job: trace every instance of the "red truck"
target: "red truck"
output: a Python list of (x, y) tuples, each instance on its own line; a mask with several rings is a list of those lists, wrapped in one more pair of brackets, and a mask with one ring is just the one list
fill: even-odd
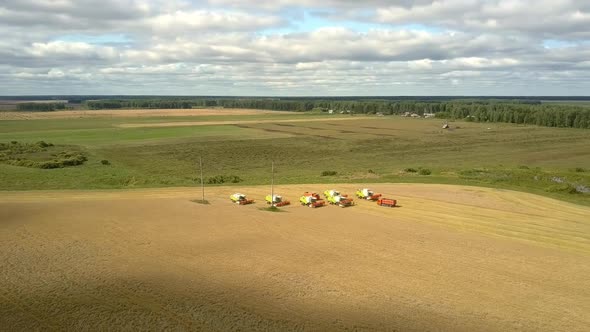
[(398, 202), (394, 199), (385, 198), (381, 198), (377, 200), (377, 204), (381, 206), (388, 207), (395, 207), (397, 203)]

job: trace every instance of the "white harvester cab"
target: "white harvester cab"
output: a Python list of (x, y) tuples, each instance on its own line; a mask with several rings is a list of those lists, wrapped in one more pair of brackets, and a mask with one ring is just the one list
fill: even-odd
[(273, 195), (272, 198), (272, 202), (274, 203), (278, 203), (282, 201), (282, 196), (278, 195)]
[(309, 203), (307, 204), (315, 202), (317, 199), (315, 197), (311, 196), (305, 196), (305, 199), (306, 203)]
[(334, 190), (329, 190), (328, 192), (331, 197), (339, 196), (341, 194), (338, 191)]
[(364, 197), (368, 197), (373, 195), (373, 191), (370, 190), (366, 188), (364, 189), (362, 189), (362, 193)]
[(239, 193), (236, 193), (232, 195), (232, 199), (235, 201), (245, 200), (246, 198), (247, 197), (243, 194)]

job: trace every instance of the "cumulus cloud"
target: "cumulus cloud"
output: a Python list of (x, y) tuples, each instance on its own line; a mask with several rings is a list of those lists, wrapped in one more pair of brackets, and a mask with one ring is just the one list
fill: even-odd
[(394, 5), (377, 9), (376, 17), (379, 22), (396, 24), (411, 23), (424, 23), (458, 30), (483, 31), (495, 31), (507, 33), (527, 34), (549, 38), (590, 38), (590, 6), (588, 2), (572, 0), (498, 0), (488, 1), (466, 0), (438, 0), (430, 3), (420, 4), (415, 4), (409, 7), (401, 5)]
[(316, 95), (477, 94), (586, 94), (590, 85), (586, 77), (590, 77), (590, 4), (569, 0), (431, 0), (401, 1), (371, 0), (367, 1), (331, 0), (321, 2), (308, 0), (262, 0), (258, 1), (228, 0), (190, 1), (138, 0), (0, 0), (0, 87), (4, 94), (105, 93), (240, 95)]

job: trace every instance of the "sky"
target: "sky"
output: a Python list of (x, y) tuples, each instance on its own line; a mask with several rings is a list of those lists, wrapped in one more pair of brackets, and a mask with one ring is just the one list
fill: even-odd
[(53, 95), (92, 94), (286, 96), (513, 95), (590, 95), (590, 0), (406, 0), (396, 1), (374, 0), (357, 1), (351, 0), (192, 0), (0, 0), (0, 95)]

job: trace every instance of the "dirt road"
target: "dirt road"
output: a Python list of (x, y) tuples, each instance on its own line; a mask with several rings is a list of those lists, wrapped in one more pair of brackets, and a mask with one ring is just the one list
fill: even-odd
[[(590, 209), (529, 194), (483, 188), (436, 185), (373, 185), (375, 190), (399, 200), (401, 208), (381, 208), (370, 202), (358, 201), (356, 206), (345, 209), (329, 206), (317, 210), (295, 205), (284, 208), (284, 214), (259, 211), (268, 188), (207, 188), (210, 206), (189, 202), (200, 195), (199, 189), (174, 188), (125, 191), (0, 193), (0, 325), (9, 330), (56, 329), (85, 330), (127, 329), (156, 330), (335, 330), (558, 331), (585, 331), (590, 322)], [(300, 192), (307, 190), (322, 191), (329, 188), (321, 185), (276, 187), (276, 191), (295, 203)], [(239, 190), (260, 201), (256, 204), (242, 207), (229, 203), (228, 195)], [(355, 186), (344, 185), (335, 188), (353, 195)]]

